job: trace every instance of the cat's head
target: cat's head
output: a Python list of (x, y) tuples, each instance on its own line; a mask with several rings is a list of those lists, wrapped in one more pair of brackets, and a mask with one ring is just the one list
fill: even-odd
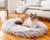
[(37, 20), (37, 13), (33, 14), (31, 12), (30, 17), (30, 18), (33, 22), (33, 20)]

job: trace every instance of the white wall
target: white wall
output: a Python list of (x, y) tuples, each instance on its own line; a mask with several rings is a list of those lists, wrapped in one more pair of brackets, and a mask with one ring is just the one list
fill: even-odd
[(10, 0), (8, 0), (8, 13), (12, 12), (10, 10)]
[(0, 0), (0, 7), (5, 7), (5, 0)]
[(25, 3), (23, 1), (21, 2), (21, 0), (8, 0), (8, 9), (9, 13), (15, 13), (16, 7), (17, 9), (17, 4), (22, 3)]

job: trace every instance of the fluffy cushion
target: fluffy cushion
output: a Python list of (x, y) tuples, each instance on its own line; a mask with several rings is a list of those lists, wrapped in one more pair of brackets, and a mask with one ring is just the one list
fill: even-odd
[(19, 37), (30, 38), (38, 37), (43, 36), (46, 32), (47, 34), (48, 28), (44, 23), (43, 23), (39, 21), (38, 20), (38, 25), (36, 29), (32, 28), (27, 28), (27, 27), (15, 24), (15, 22), (16, 20), (20, 20), (20, 18), (16, 18), (16, 19), (10, 19), (3, 23), (2, 28), (2, 30), (6, 32), (6, 33), (13, 34)]
[(26, 4), (33, 5), (41, 6), (41, 1), (43, 0), (30, 0), (32, 1), (28, 0), (26, 2)]
[(50, 7), (50, 0), (45, 0), (41, 2), (41, 6), (46, 7)]
[(24, 5), (26, 4), (22, 5), (18, 5), (18, 8), (16, 9), (17, 13), (24, 13), (24, 12), (26, 9), (28, 5)]

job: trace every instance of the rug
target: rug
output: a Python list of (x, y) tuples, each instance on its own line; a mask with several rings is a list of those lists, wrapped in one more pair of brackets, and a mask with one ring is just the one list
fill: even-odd
[(38, 25), (36, 29), (32, 28), (30, 28), (23, 26), (15, 24), (15, 21), (20, 20), (22, 18), (18, 18), (14, 19), (10, 19), (4, 22), (2, 26), (2, 30), (6, 32), (7, 33), (15, 35), (19, 37), (29, 38), (33, 38), (38, 37), (45, 35), (48, 31), (48, 27), (43, 23), (39, 21), (37, 21), (38, 23)]

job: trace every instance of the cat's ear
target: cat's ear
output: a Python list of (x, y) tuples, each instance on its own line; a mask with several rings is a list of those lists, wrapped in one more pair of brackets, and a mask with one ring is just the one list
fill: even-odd
[(35, 13), (35, 16), (37, 16), (37, 13)]
[(29, 14), (32, 15), (32, 14), (33, 13)]
[(30, 17), (33, 15), (31, 12)]

